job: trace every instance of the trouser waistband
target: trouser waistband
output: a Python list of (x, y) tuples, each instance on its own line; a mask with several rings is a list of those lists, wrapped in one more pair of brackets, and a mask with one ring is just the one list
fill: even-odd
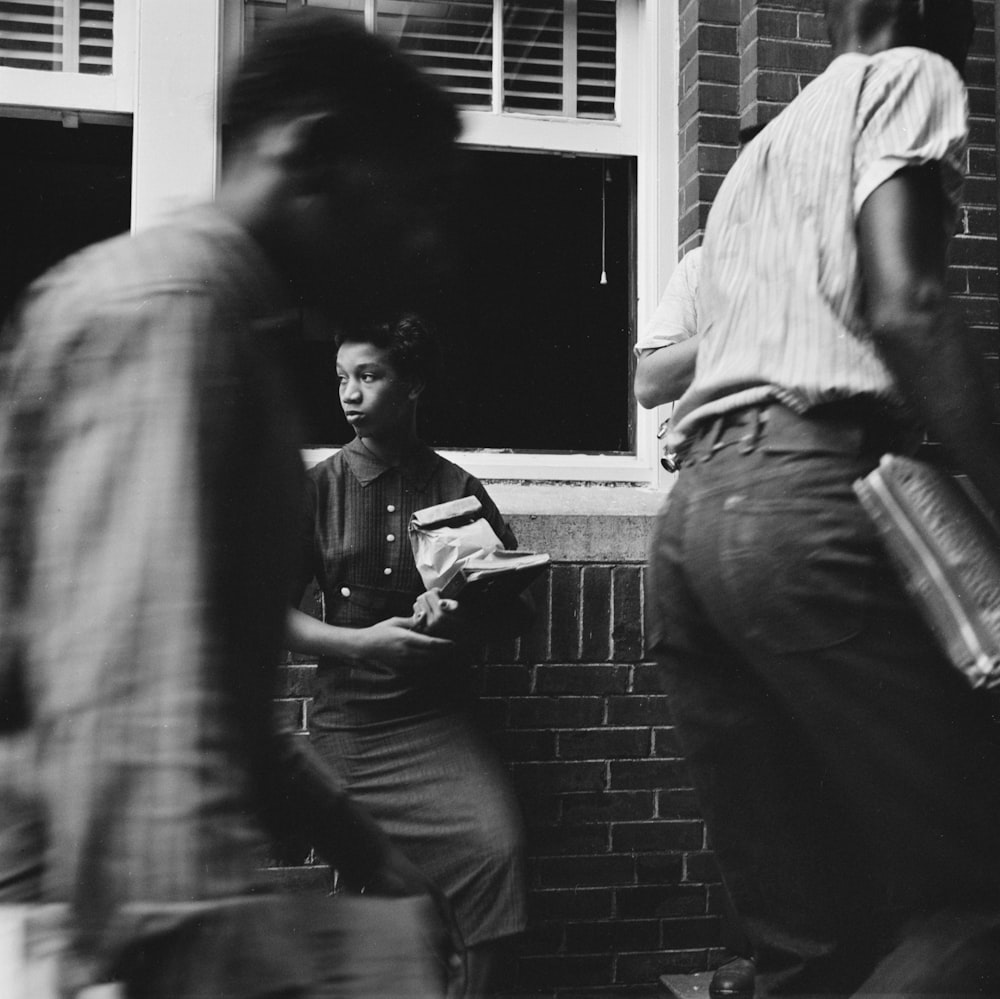
[(706, 420), (698, 427), (694, 436), (679, 449), (676, 460), (679, 467), (708, 460), (724, 450), (748, 454), (758, 451), (814, 451), (830, 453), (878, 456), (886, 452), (913, 453), (921, 441), (918, 432), (902, 428), (882, 407), (873, 404), (839, 403), (817, 407), (802, 415), (779, 403), (767, 402), (758, 405), (743, 407)]

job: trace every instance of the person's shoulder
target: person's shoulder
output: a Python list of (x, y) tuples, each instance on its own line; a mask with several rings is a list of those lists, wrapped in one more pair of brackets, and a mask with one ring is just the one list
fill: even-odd
[(437, 480), (442, 492), (462, 496), (477, 495), (485, 492), (485, 488), (479, 479), (460, 465), (429, 447), (426, 459), (433, 476)]
[(307, 480), (319, 487), (328, 485), (341, 477), (346, 466), (345, 450), (341, 448), (333, 454), (308, 468), (305, 473)]
[(421, 459), (433, 473), (436, 477), (443, 477), (456, 480), (466, 480), (474, 478), (471, 474), (458, 464), (432, 448), (425, 446)]
[(703, 252), (702, 246), (697, 246), (688, 251), (678, 263), (677, 268), (687, 282), (696, 284), (700, 269)]
[[(131, 277), (135, 264), (132, 248), (135, 237), (128, 233), (122, 233), (75, 251), (35, 278), (21, 294), (10, 316), (10, 322), (30, 335), (23, 339), (22, 348), (33, 356), (54, 358), (60, 352), (98, 349), (106, 353), (112, 350), (116, 340), (115, 330), (122, 325), (111, 321), (129, 300), (141, 301), (141, 295), (127, 291), (134, 285)], [(125, 310), (125, 314), (134, 316), (138, 310)]]
[(964, 93), (965, 87), (962, 78), (953, 64), (943, 57), (924, 48), (907, 46), (898, 46), (867, 56), (870, 67), (869, 77), (871, 81), (886, 87), (905, 88), (916, 96), (928, 99), (939, 98), (943, 92)]
[(111, 309), (123, 302), (137, 301), (148, 307), (158, 291), (165, 290), (188, 294), (208, 291), (211, 285), (212, 253), (205, 239), (194, 226), (179, 221), (154, 227), (135, 233), (121, 233), (76, 251), (35, 280), (29, 290), (29, 297), (34, 300), (71, 300), (74, 308), (82, 311)]

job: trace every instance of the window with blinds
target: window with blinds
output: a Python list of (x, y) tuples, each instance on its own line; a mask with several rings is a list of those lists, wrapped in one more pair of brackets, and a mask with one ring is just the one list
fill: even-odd
[(0, 66), (13, 68), (60, 72), (108, 75), (112, 72), (114, 0), (0, 0)]
[(247, 34), (249, 38), (260, 23), (306, 4), (344, 11), (395, 42), (441, 82), (462, 106), (475, 109), (570, 118), (615, 119), (616, 84), (616, 0), (360, 0), (245, 0)]

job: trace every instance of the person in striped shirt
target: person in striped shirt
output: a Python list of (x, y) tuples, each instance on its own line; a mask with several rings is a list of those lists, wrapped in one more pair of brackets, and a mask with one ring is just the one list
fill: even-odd
[(973, 31), (972, 0), (827, 0), (826, 16), (835, 55), (828, 68), (757, 137), (725, 178), (706, 225), (697, 299), (699, 346), (693, 381), (675, 407), (667, 442), (680, 456), (681, 472), (653, 533), (647, 596), (649, 649), (659, 662), (720, 866), (757, 956), (758, 995), (1000, 995), (1000, 854), (995, 843), (1000, 814), (1000, 733), (985, 702), (950, 665), (901, 587), (851, 487), (885, 451), (912, 451), (927, 431), (1000, 511), (1000, 456), (991, 437), (991, 409), (979, 360), (946, 293), (946, 252), (959, 210), (967, 129), (966, 94), (960, 76)]

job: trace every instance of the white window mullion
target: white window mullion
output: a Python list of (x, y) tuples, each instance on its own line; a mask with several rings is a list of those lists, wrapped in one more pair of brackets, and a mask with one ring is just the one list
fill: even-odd
[(137, 71), (133, 140), (133, 228), (143, 228), (179, 206), (212, 198), (217, 178), (219, 142), (219, 97), (222, 55), (222, 0), (141, 0), (138, 38)]
[(503, 110), (504, 88), (504, 35), (503, 0), (494, 0), (493, 15), (492, 74), (492, 113), (500, 115)]
[(80, 40), (80, 11), (79, 0), (66, 0), (62, 8), (63, 12), (62, 23), (62, 70), (66, 72), (75, 73), (79, 72)]
[(578, 70), (578, 0), (565, 0), (564, 6), (563, 53), (563, 115), (574, 119), (577, 114)]

